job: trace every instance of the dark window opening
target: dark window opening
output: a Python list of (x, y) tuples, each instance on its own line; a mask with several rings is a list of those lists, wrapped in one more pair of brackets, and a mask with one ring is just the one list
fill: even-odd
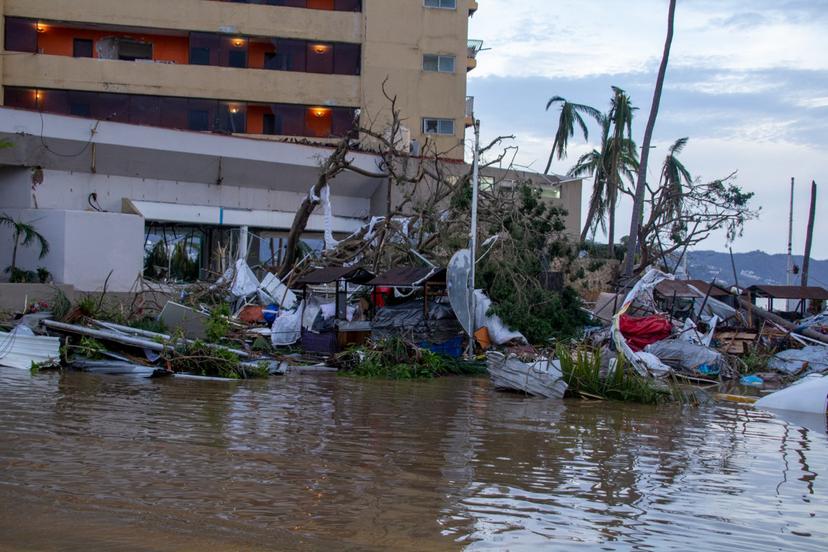
[(274, 135), (278, 134), (277, 129), (277, 125), (276, 116), (273, 114), (263, 114), (263, 134), (268, 135)]
[(35, 21), (27, 19), (11, 17), (5, 17), (5, 37), (4, 44), (5, 50), (12, 51), (36, 53), (38, 40), (37, 33), (37, 25)]
[(206, 110), (190, 110), (188, 114), (188, 129), (195, 131), (205, 131), (209, 130), (209, 112)]
[(189, 57), (190, 64), (197, 65), (210, 65), (210, 52), (209, 48), (203, 47), (191, 47), (190, 50), (190, 59)]
[(75, 38), (73, 41), (73, 57), (80, 58), (93, 58), (93, 40), (89, 39), (81, 39)]
[(229, 67), (242, 68), (246, 68), (247, 64), (247, 52), (238, 50), (231, 50), (228, 55), (228, 63)]
[(153, 60), (153, 45), (149, 43), (120, 38), (117, 42), (118, 48), (118, 59), (121, 60), (131, 61), (140, 60)]
[(75, 116), (91, 118), (91, 106), (87, 103), (83, 103), (72, 102), (70, 105), (70, 114)]

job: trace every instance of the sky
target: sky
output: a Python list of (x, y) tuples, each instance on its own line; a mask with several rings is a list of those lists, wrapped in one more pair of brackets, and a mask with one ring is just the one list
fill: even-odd
[[(679, 138), (690, 137), (680, 159), (695, 177), (709, 181), (737, 171), (736, 184), (755, 194), (754, 205), (761, 208), (759, 218), (746, 224), (744, 235), (732, 244), (734, 252), (761, 250), (774, 254), (786, 251), (791, 176), (795, 179), (793, 252), (801, 255), (804, 249), (811, 179), (819, 186), (812, 258), (828, 259), (828, 0), (678, 0), (672, 49), (650, 155), (648, 178), (654, 182), (669, 145)], [(641, 143), (666, 35), (668, 0), (479, 0), (480, 8), (470, 21), (469, 38), (482, 39), (487, 50), (478, 53), (478, 67), (469, 73), (468, 94), (475, 97), (475, 116), (481, 120), (481, 141), (514, 133), (519, 150), (514, 163), (540, 172), (544, 169), (557, 125), (558, 111), (544, 111), (548, 99), (555, 95), (607, 111), (612, 85), (626, 89), (638, 109), (632, 134)], [(568, 157), (552, 164), (552, 171), (563, 175), (580, 155), (594, 148), (598, 129), (593, 127), (588, 144), (577, 134), (570, 143)], [(617, 236), (628, 234), (631, 202), (627, 202), (618, 210)], [(728, 250), (724, 234), (713, 236), (696, 249)], [(583, 212), (585, 216), (591, 181), (584, 182)]]

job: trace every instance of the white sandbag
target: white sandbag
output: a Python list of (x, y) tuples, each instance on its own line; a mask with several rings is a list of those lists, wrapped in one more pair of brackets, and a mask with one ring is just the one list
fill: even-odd
[(257, 292), (259, 288), (259, 281), (244, 259), (238, 259), (235, 265), (235, 272), (230, 291), (236, 297), (245, 297)]
[(814, 374), (803, 379), (791, 386), (761, 398), (755, 404), (756, 408), (775, 410), (775, 409), (824, 414), (828, 411), (828, 377)]
[(297, 308), (293, 311), (281, 310), (278, 317), (275, 319), (271, 328), (271, 341), (274, 346), (282, 346), (291, 345), (297, 342), (301, 338), (302, 319), (303, 311), (301, 301)]

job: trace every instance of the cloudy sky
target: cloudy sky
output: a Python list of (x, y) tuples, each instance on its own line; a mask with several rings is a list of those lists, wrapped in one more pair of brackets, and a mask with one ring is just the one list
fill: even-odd
[[(821, 185), (812, 256), (828, 260), (828, 0), (678, 0), (674, 41), (650, 159), (650, 179), (655, 179), (668, 145), (684, 135), (691, 139), (681, 159), (696, 177), (710, 180), (738, 170), (738, 185), (756, 194), (755, 204), (762, 207), (760, 218), (747, 224), (744, 236), (733, 245), (734, 251), (763, 250), (777, 254), (786, 251), (790, 177), (796, 178), (793, 245), (795, 253), (803, 253), (811, 179)], [(481, 123), (482, 140), (504, 134), (515, 134), (520, 149), (516, 162), (542, 172), (556, 128), (557, 112), (545, 112), (546, 101), (554, 95), (607, 110), (611, 84), (626, 89), (640, 110), (633, 137), (641, 143), (666, 30), (667, 0), (479, 0), (480, 8), (470, 22), (470, 38), (483, 39), (488, 50), (478, 54), (478, 67), (469, 74), (469, 94), (475, 96), (475, 112)], [(554, 162), (553, 171), (564, 174), (579, 155), (592, 148), (577, 135), (564, 162)], [(619, 211), (618, 235), (628, 234), (629, 206)], [(699, 248), (727, 250), (723, 235), (709, 239)], [(585, 185), (584, 203), (589, 196)]]

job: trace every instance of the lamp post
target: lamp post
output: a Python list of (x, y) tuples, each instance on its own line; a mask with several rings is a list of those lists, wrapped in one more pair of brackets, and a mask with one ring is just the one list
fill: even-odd
[(472, 194), (471, 215), (470, 236), (469, 247), (471, 264), (469, 274), (469, 295), (468, 299), (469, 311), (469, 342), (467, 353), (470, 357), (474, 355), (474, 334), (477, 327), (476, 321), (475, 286), (475, 270), (477, 251), (478, 198), (479, 182), (479, 153), (480, 121), (475, 118), (473, 119), (474, 135), (474, 145), (472, 169)]

